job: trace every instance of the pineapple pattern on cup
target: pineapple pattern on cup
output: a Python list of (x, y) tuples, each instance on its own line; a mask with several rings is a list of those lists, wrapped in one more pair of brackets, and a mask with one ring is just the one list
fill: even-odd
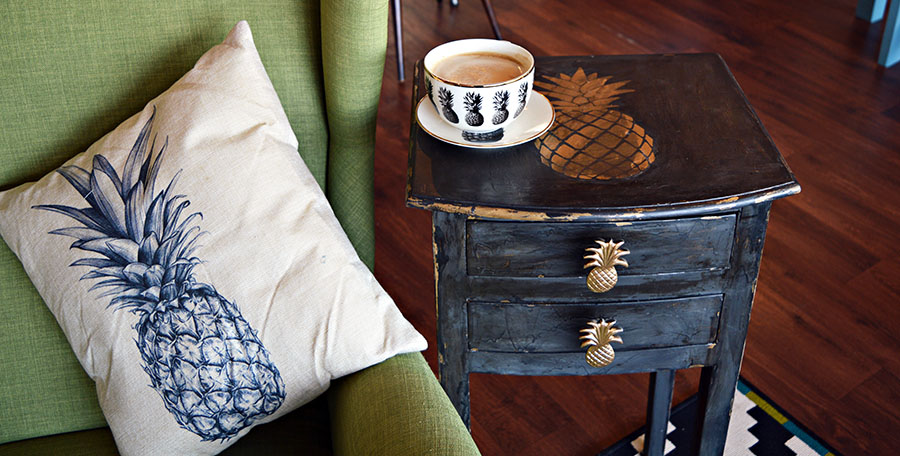
[(453, 110), (453, 94), (448, 89), (441, 87), (438, 95), (441, 106), (441, 112), (448, 121), (454, 124), (458, 123), (459, 119), (457, 115)]
[(534, 81), (535, 86), (546, 90), (545, 95), (554, 100), (553, 105), (556, 112), (556, 124), (544, 135), (535, 141), (543, 164), (560, 173), (573, 178), (601, 180), (617, 179), (634, 176), (648, 169), (655, 160), (654, 142), (652, 137), (629, 115), (614, 109), (619, 96), (634, 90), (622, 88), (630, 81), (610, 82), (612, 76), (598, 77), (596, 73), (587, 74), (580, 68), (571, 75), (561, 74), (557, 77), (543, 76), (550, 82)]
[(484, 122), (484, 118), (480, 111), (482, 107), (482, 97), (480, 94), (473, 92), (467, 92), (464, 98), (464, 107), (467, 112), (465, 119), (467, 124), (474, 127), (481, 126)]
[(493, 98), (495, 113), (492, 119), (492, 123), (495, 125), (503, 123), (509, 116), (509, 112), (507, 108), (509, 103), (509, 93), (504, 90), (496, 93)]
[(438, 109), (438, 107), (434, 100), (433, 93), (433, 86), (430, 79), (426, 78), (425, 81), (425, 87), (426, 93), (433, 106), (437, 109)]
[(517, 97), (518, 101), (518, 106), (513, 118), (516, 118), (522, 113), (526, 105), (527, 94), (528, 90), (528, 82), (523, 82), (519, 88)]
[(121, 177), (104, 156), (94, 155), (91, 171), (75, 166), (63, 166), (57, 170), (85, 199), (89, 207), (81, 209), (62, 205), (39, 205), (32, 208), (64, 214), (80, 224), (54, 230), (48, 233), (76, 238), (71, 247), (95, 254), (79, 259), (70, 265), (91, 268), (81, 279), (98, 279), (90, 290), (105, 289), (98, 297), (111, 296), (108, 306), (137, 315), (135, 342), (141, 357), (142, 366), (166, 408), (181, 427), (201, 437), (203, 441), (226, 440), (235, 436), (244, 428), (276, 411), (286, 398), (284, 383), (267, 350), (235, 304), (222, 296), (210, 285), (196, 280), (193, 270), (201, 260), (193, 255), (198, 246), (200, 211), (181, 217), (190, 202), (174, 190), (180, 170), (162, 191), (156, 192), (155, 182), (169, 141), (164, 142), (151, 161), (156, 144), (155, 135), (148, 151), (151, 127), (156, 114), (155, 108), (128, 155)]

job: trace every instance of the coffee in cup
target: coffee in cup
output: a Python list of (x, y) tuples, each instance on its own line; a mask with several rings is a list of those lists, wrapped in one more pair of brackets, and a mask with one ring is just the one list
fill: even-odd
[(507, 127), (522, 113), (530, 98), (534, 74), (534, 58), (526, 49), (507, 41), (484, 39), (468, 39), (446, 43), (431, 50), (424, 59), (426, 93), (442, 120), (450, 125), (463, 131), (463, 138), (472, 141), (496, 141), (503, 137), (503, 128)]
[(496, 84), (515, 79), (524, 73), (526, 64), (504, 54), (481, 52), (474, 52), (449, 56), (437, 62), (432, 73), (441, 79), (469, 85), (483, 85)]

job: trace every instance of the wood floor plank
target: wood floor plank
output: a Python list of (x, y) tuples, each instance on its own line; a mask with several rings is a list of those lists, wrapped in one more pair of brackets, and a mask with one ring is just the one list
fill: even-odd
[(745, 363), (768, 364), (774, 356), (780, 363), (765, 366), (766, 368), (794, 378), (796, 387), (820, 391), (829, 397), (836, 398), (842, 397), (880, 369), (873, 356), (859, 353), (834, 333), (840, 332), (841, 320), (825, 316), (826, 308), (818, 318), (826, 323), (803, 318), (803, 301), (797, 305), (787, 300), (772, 299), (778, 306), (766, 306), (755, 309), (753, 319), (760, 324), (750, 325), (745, 357)]
[[(857, 454), (888, 455), (895, 454), (897, 450), (895, 436), (897, 429), (896, 424), (900, 419), (900, 412), (896, 406), (900, 401), (900, 378), (886, 371), (880, 371), (845, 397), (831, 413), (840, 413), (839, 420), (864, 421), (870, 424), (867, 431), (873, 438), (860, 441), (855, 433), (848, 435), (835, 435), (837, 445), (859, 448)], [(879, 438), (874, 436), (884, 436), (887, 438)]]

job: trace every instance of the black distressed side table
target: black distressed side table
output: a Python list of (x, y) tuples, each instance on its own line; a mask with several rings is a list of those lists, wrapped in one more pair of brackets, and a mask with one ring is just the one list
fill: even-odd
[[(732, 401), (741, 362), (771, 201), (801, 190), (722, 59), (713, 53), (686, 55), (551, 57), (537, 58), (535, 88), (553, 102), (557, 121), (546, 135), (525, 144), (501, 149), (479, 150), (447, 144), (429, 136), (412, 120), (407, 205), (433, 211), (434, 252), (437, 286), (438, 347), (441, 383), (465, 422), (469, 423), (469, 372), (520, 375), (586, 375), (651, 372), (646, 454), (662, 455), (676, 369), (702, 366), (700, 385), (701, 409), (697, 454), (714, 456), (723, 452)], [(413, 104), (424, 94), (419, 71)], [(602, 282), (613, 287), (604, 292)]]

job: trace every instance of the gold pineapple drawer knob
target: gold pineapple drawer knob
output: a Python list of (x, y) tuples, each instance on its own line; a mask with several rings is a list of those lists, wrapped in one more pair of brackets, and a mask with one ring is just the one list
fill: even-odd
[(598, 247), (590, 247), (585, 250), (590, 253), (583, 258), (591, 260), (583, 268), (592, 268), (587, 277), (587, 285), (590, 290), (597, 293), (603, 293), (612, 289), (617, 284), (618, 276), (615, 266), (619, 266), (628, 267), (628, 263), (621, 257), (630, 253), (629, 251), (621, 248), (625, 241), (615, 243), (611, 240), (607, 242), (601, 240), (597, 240)]
[(585, 334), (578, 338), (585, 341), (581, 344), (581, 348), (588, 347), (585, 357), (586, 361), (590, 366), (598, 368), (607, 366), (612, 363), (615, 357), (615, 353), (610, 343), (613, 342), (623, 343), (623, 340), (617, 335), (624, 330), (614, 327), (616, 321), (596, 320), (588, 322), (589, 327), (579, 331)]

